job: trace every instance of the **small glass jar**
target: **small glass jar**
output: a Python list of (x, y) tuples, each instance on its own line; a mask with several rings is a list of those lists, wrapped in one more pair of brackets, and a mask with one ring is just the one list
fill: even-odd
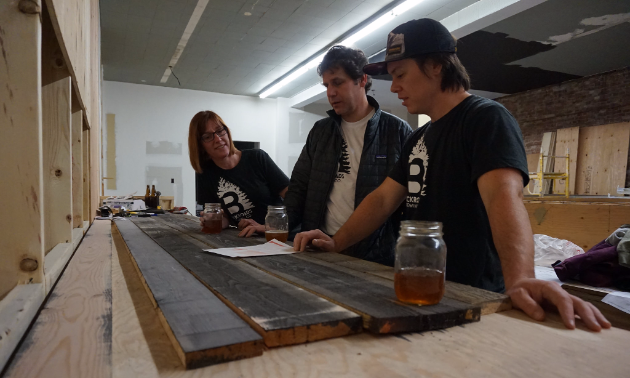
[(222, 229), (222, 219), (223, 217), (220, 203), (205, 203), (204, 211), (202, 215), (204, 223), (203, 227), (202, 232), (209, 234), (217, 234), (221, 233)]
[(425, 305), (438, 304), (443, 297), (445, 289), (445, 273), (447, 248), (442, 236), (442, 223), (430, 221), (410, 221), (401, 221), (400, 234), (396, 247), (395, 270), (395, 289), (397, 298), (402, 302)]
[(267, 242), (275, 239), (281, 242), (285, 243), (287, 242), (289, 230), (288, 215), (287, 215), (285, 206), (268, 206), (268, 211), (265, 220), (265, 235)]

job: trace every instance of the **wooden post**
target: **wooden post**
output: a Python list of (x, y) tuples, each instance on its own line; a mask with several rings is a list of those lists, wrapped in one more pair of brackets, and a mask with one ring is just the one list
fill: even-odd
[(90, 130), (84, 128), (83, 132), (82, 154), (83, 164), (82, 162), (83, 170), (83, 214), (83, 221), (91, 222), (90, 213), (90, 145)]
[(83, 198), (84, 194), (83, 185), (83, 153), (82, 149), (83, 125), (83, 113), (80, 109), (72, 112), (72, 197), (73, 219), (73, 228), (83, 227)]
[(3, 214), (0, 220), (0, 300), (19, 283), (42, 282), (44, 250), (42, 159), (42, 125), (40, 116), (41, 104), (40, 100), (41, 86), (40, 70), (41, 54), (41, 27), (39, 14), (21, 12), (17, 1), (1, 1), (0, 6), (0, 37), (2, 41), (2, 56), (0, 62), (0, 161), (2, 161), (3, 173), (0, 183), (0, 204)]

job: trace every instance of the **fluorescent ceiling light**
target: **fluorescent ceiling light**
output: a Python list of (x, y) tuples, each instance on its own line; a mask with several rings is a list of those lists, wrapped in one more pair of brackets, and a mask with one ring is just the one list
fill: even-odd
[[(359, 30), (338, 44), (346, 46), (351, 46), (360, 40), (391, 21), (400, 15), (422, 2), (424, 0), (408, 0), (394, 8)], [(309, 70), (319, 65), (326, 53), (323, 53), (309, 61), (304, 65), (259, 95), (260, 98), (265, 98), (267, 97), (305, 73)]]
[(186, 46), (188, 41), (197, 25), (199, 20), (205, 9), (209, 1), (210, 0), (199, 0), (184, 31), (182, 36), (170, 61), (169, 65), (166, 69), (160, 82), (165, 84), (171, 74), (172, 69), (177, 63)]

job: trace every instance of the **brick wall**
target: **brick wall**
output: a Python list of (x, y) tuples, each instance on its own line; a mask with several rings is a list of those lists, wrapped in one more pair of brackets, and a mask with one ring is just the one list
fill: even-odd
[[(527, 154), (539, 153), (543, 133), (570, 127), (586, 127), (630, 121), (630, 66), (622, 69), (603, 73), (537, 89), (502, 97), (495, 100), (505, 106), (516, 118), (522, 131)], [(630, 158), (629, 160), (626, 183), (630, 182)]]

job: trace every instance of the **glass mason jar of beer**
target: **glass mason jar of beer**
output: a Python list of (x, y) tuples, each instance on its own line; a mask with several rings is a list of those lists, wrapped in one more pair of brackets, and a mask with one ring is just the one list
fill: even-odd
[(447, 248), (442, 238), (442, 226), (441, 222), (423, 221), (402, 221), (400, 231), (400, 236), (397, 243), (395, 261), (395, 290), (397, 298), (403, 302), (415, 304), (428, 305), (440, 303), (445, 291), (445, 272)]
[(288, 217), (285, 206), (268, 206), (268, 211), (265, 220), (265, 235), (267, 242), (275, 239), (283, 243), (287, 242), (289, 230), (288, 229)]
[(203, 227), (202, 232), (209, 234), (217, 234), (221, 233), (222, 229), (222, 218), (221, 203), (205, 203), (204, 211), (202, 215), (204, 223)]

